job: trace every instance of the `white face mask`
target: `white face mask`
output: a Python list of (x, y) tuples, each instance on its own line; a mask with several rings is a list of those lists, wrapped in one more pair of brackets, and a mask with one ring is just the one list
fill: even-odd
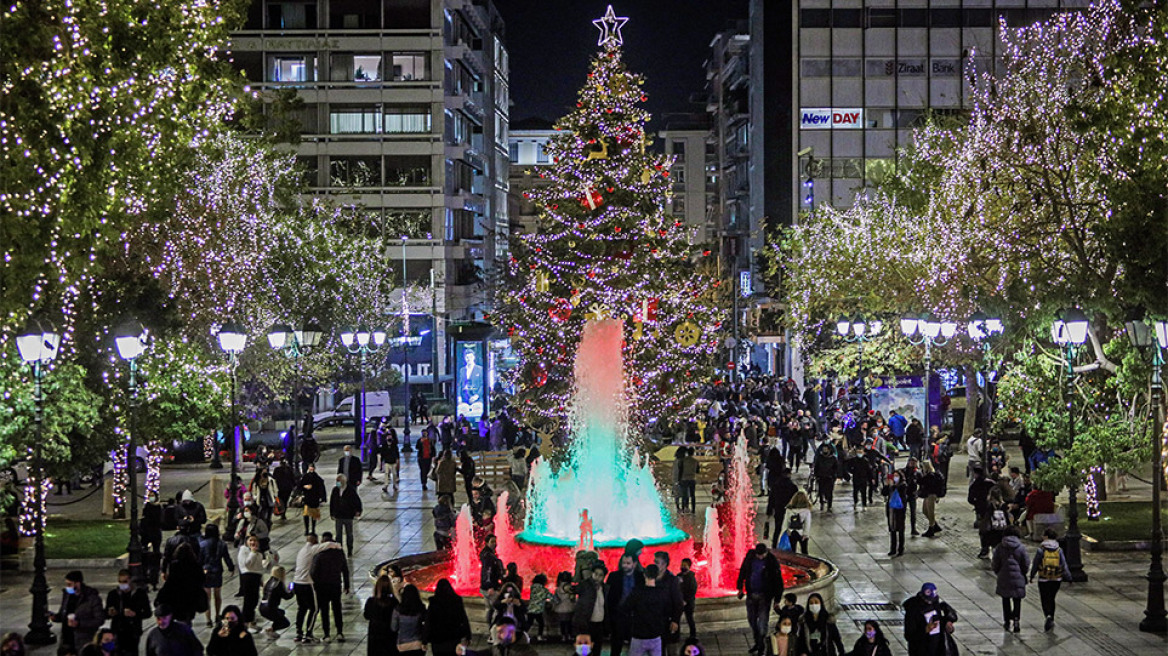
[(245, 519), (246, 519), (250, 520), (252, 517), (252, 513), (248, 512), (245, 512), (244, 515)]
[(130, 589), (130, 584), (128, 583), (119, 583), (119, 586), (118, 586), (121, 591), (129, 591)]
[(817, 614), (821, 609), (821, 605), (817, 603), (813, 603), (808, 605), (808, 610), (813, 614)]
[(576, 645), (575, 649), (575, 653), (579, 656), (589, 656), (591, 653), (591, 646), (584, 644)]
[(791, 633), (792, 629), (793, 628), (789, 625), (784, 625), (780, 627), (780, 632), (783, 634), (787, 634)]

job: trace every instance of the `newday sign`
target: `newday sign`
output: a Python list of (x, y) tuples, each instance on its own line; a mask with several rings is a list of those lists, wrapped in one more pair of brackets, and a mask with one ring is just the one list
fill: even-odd
[(803, 108), (800, 113), (800, 129), (863, 129), (863, 110), (859, 108)]

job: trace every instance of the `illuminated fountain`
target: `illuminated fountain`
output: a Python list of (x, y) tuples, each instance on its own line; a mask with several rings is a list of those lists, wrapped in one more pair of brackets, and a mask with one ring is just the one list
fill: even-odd
[[(622, 354), (623, 326), (619, 320), (590, 321), (584, 329), (575, 364), (576, 387), (572, 409), (572, 439), (566, 459), (557, 467), (541, 459), (532, 464), (526, 498), (527, 510), (522, 530), (517, 532), (510, 526), (505, 493), (498, 499), (494, 526), (498, 556), (506, 563), (515, 563), (525, 582), (540, 573), (553, 580), (560, 571), (574, 571), (577, 547), (590, 541), (611, 572), (616, 569), (628, 540), (637, 539), (644, 545), (641, 564), (652, 563), (653, 551), (668, 551), (674, 571), (683, 557), (692, 559), (699, 584), (698, 614), (711, 629), (737, 628), (746, 622), (733, 590), (740, 562), (756, 542), (749, 454), (744, 439), (737, 444), (728, 478), (726, 521), (719, 521), (716, 508), (707, 508), (704, 534), (700, 543), (674, 524), (648, 462), (629, 446)], [(457, 518), (454, 550), (395, 559), (405, 571), (408, 580), (430, 591), (439, 578), (448, 577), (463, 596), (469, 608), (483, 604), (479, 592), (479, 557), (473, 541), (469, 508), (464, 507)], [(824, 560), (781, 553), (785, 588), (821, 592), (830, 605), (836, 569)], [(377, 574), (388, 562), (373, 570)]]

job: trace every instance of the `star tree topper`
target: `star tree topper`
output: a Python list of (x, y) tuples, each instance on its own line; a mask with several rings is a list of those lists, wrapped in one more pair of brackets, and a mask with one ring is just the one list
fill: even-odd
[(596, 19), (591, 22), (601, 31), (601, 36), (598, 41), (598, 45), (605, 46), (611, 42), (614, 45), (623, 45), (623, 38), (621, 34), (621, 27), (630, 20), (626, 17), (616, 17), (612, 5), (608, 5), (606, 13), (601, 19)]

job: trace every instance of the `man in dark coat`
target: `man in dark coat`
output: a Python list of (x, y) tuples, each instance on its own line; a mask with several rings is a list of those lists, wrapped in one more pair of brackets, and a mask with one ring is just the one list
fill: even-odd
[(634, 589), (643, 584), (644, 574), (639, 569), (635, 556), (626, 552), (620, 559), (619, 569), (609, 574), (606, 584), (605, 616), (609, 626), (612, 641), (611, 656), (621, 656), (625, 640), (631, 639), (631, 629), (630, 618), (623, 605)]
[(191, 517), (192, 529), (194, 533), (198, 534), (207, 521), (207, 516), (205, 507), (193, 497), (193, 493), (189, 490), (185, 490), (182, 494), (182, 499), (176, 510), (176, 514), (180, 523), (182, 516)]
[(68, 573), (65, 578), (66, 585), (58, 612), (52, 615), (51, 621), (62, 623), (61, 646), (73, 645), (78, 651), (92, 641), (94, 636), (105, 620), (105, 614), (100, 595), (97, 590), (84, 584), (84, 577), (81, 571), (75, 570)]
[(828, 443), (824, 443), (818, 448), (813, 465), (813, 473), (816, 479), (818, 491), (818, 500), (821, 510), (826, 509), (830, 513), (832, 509), (834, 484), (839, 471), (839, 460), (834, 448)]
[(156, 625), (148, 634), (146, 640), (146, 656), (201, 656), (204, 652), (203, 647), (188, 625), (174, 620), (172, 610), (168, 604), (158, 604), (154, 610)]
[[(336, 625), (338, 642), (344, 642), (342, 609), (341, 608), (342, 582), (344, 593), (348, 594), (351, 588), (349, 567), (342, 549), (332, 548), (320, 551), (313, 559), (310, 571), (315, 590), (317, 603), (326, 642), (330, 635), (330, 609)], [(321, 535), (323, 543), (334, 542), (332, 534), (326, 532)]]
[(320, 455), (320, 448), (318, 443), (309, 428), (312, 425), (310, 417), (306, 422), (304, 434), (300, 441), (300, 453), (302, 472), (307, 472), (309, 465), (313, 465), (318, 459)]
[[(790, 471), (780, 464), (778, 470), (774, 475), (769, 484), (769, 491), (766, 516), (775, 518), (775, 526), (773, 538), (773, 544), (776, 548), (780, 537), (783, 519), (786, 507), (798, 490), (798, 486), (790, 479)], [(765, 530), (769, 530), (769, 520), (768, 518)], [(777, 452), (777, 448), (771, 452)]]
[[(337, 474), (337, 485), (333, 490), (330, 497), (330, 513), (334, 520), (336, 532), (337, 542), (346, 543), (348, 555), (352, 557), (353, 547), (353, 522), (360, 517), (363, 511), (363, 505), (355, 485), (350, 483), (343, 474)], [(347, 532), (347, 544), (343, 536)]]
[(108, 593), (106, 601), (106, 613), (110, 619), (110, 628), (116, 635), (120, 653), (126, 656), (136, 656), (143, 631), (143, 620), (151, 614), (151, 606), (146, 590), (138, 587), (132, 582), (129, 570), (122, 569), (118, 575), (118, 587)]
[(283, 459), (274, 470), (272, 476), (276, 484), (278, 501), (281, 509), (281, 520), (286, 521), (289, 508), (289, 503), (292, 492), (296, 485), (294, 470), (287, 459)]
[(953, 625), (958, 619), (956, 612), (946, 603), (939, 600), (935, 584), (925, 583), (918, 594), (904, 601), (902, 607), (905, 613), (904, 635), (908, 644), (908, 656), (944, 656), (948, 653), (957, 653), (948, 651), (946, 646), (952, 644), (956, 648), (951, 635), (954, 629)]
[(680, 580), (675, 574), (669, 571), (670, 559), (669, 553), (665, 551), (655, 551), (654, 556), (654, 563), (658, 568), (657, 586), (664, 590), (667, 601), (667, 611), (669, 623), (669, 631), (664, 637), (665, 653), (676, 654), (680, 639), (680, 623), (685, 604), (681, 589)]
[(494, 605), (498, 593), (501, 588), (505, 570), (503, 561), (499, 558), (496, 552), (497, 540), (493, 534), (486, 538), (484, 546), (479, 555), (480, 565), (480, 592), (487, 602), (487, 624), (491, 625), (494, 618)]
[(661, 586), (658, 577), (660, 573), (656, 564), (651, 564), (645, 568), (644, 584), (636, 587), (621, 603), (620, 608), (629, 618), (630, 654), (637, 655), (648, 653), (661, 654), (665, 637), (676, 624), (670, 625), (671, 617), (669, 594), (667, 590)]
[(741, 564), (736, 584), (739, 599), (746, 598), (748, 620), (754, 634), (754, 644), (750, 651), (753, 654), (761, 654), (764, 649), (764, 640), (769, 631), (769, 613), (773, 601), (782, 595), (784, 586), (778, 559), (761, 541), (746, 556)]
[(345, 445), (343, 456), (339, 459), (337, 473), (345, 476), (349, 484), (355, 488), (359, 488), (362, 482), (363, 472), (363, 465), (361, 460), (358, 456), (354, 455), (351, 445)]
[(601, 562), (596, 562), (592, 567), (587, 578), (574, 587), (574, 592), (577, 596), (573, 614), (573, 631), (576, 636), (589, 635), (593, 648), (593, 653), (598, 654), (602, 653), (605, 633), (606, 605), (606, 591), (605, 584), (606, 566)]

